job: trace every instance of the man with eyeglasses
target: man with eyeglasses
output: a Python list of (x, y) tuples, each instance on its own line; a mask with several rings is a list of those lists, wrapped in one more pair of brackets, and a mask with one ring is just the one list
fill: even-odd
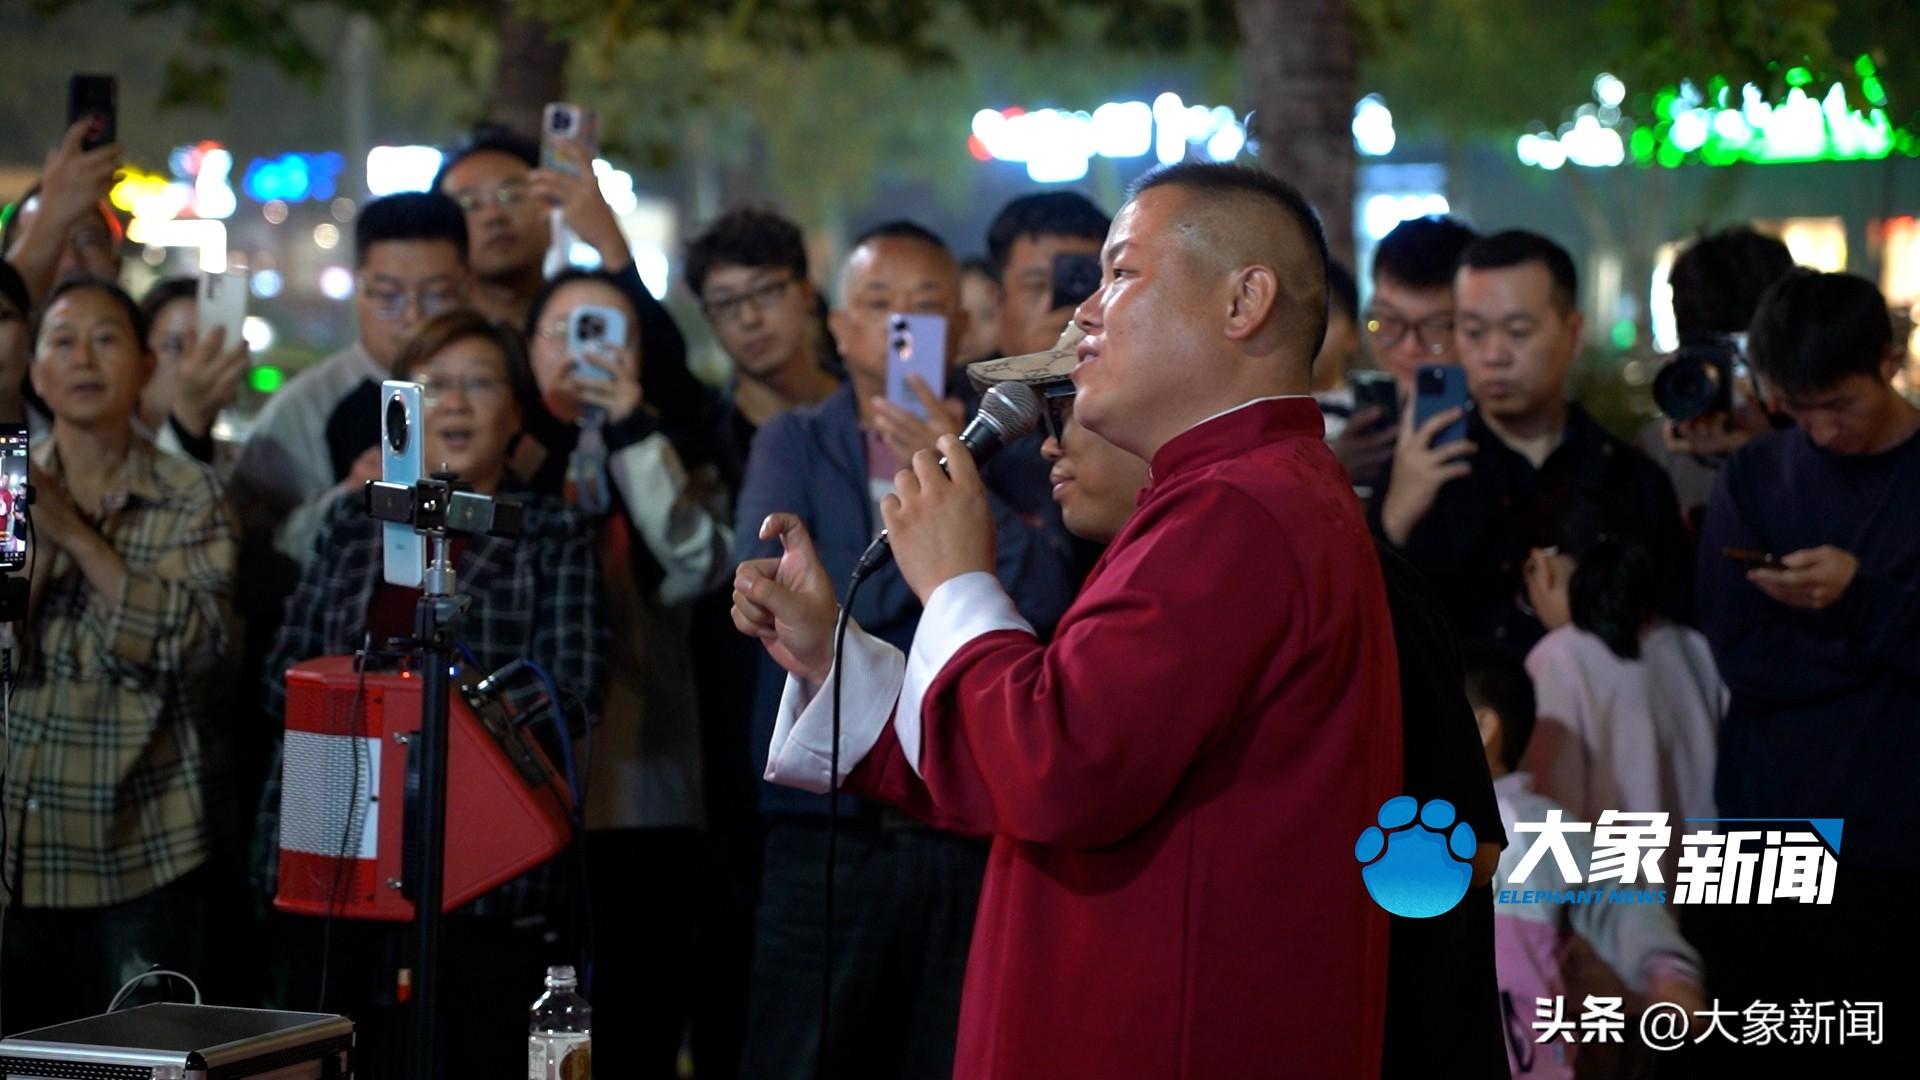
[(521, 329), (545, 280), (544, 259), (552, 241), (551, 209), (557, 206), (575, 235), (599, 254), (602, 268), (613, 275), (637, 275), (632, 256), (614, 215), (591, 176), (576, 176), (540, 167), (540, 148), (534, 141), (497, 125), (484, 125), (446, 153), (431, 189), (452, 198), (465, 216), (469, 234), (472, 274), (471, 304), (497, 324)]
[(1577, 276), (1571, 256), (1558, 243), (1536, 233), (1513, 230), (1478, 239), (1461, 254), (1455, 278), (1455, 334), (1473, 408), (1466, 416), (1466, 438), (1435, 445), (1439, 432), (1462, 417), (1461, 409), (1446, 409), (1415, 428), (1412, 408), (1403, 409), (1400, 442), (1387, 477), (1374, 497), (1370, 518), (1377, 533), (1426, 575), (1458, 632), (1522, 657), (1545, 632), (1536, 614), (1522, 605), (1524, 566), (1535, 516), (1557, 491), (1573, 490), (1601, 498), (1646, 542), (1656, 567), (1658, 614), (1680, 624), (1692, 622), (1692, 552), (1671, 482), (1653, 462), (1601, 427), (1583, 408), (1567, 400), (1567, 377), (1582, 347), (1584, 320), (1577, 306)]
[(237, 507), (251, 527), (272, 527), (278, 551), (303, 564), (308, 557), (331, 494), (357, 489), (379, 476), (379, 389), (415, 326), (464, 302), (469, 286), (467, 223), (458, 206), (443, 194), (404, 192), (365, 204), (355, 221), (357, 341), (291, 379), (259, 412), (237, 462), (231, 485)]
[(685, 258), (687, 284), (698, 298), (716, 340), (734, 366), (715, 443), (731, 458), (722, 464), (730, 490), (738, 491), (753, 436), (771, 418), (795, 407), (814, 404), (830, 396), (841, 383), (822, 363), (823, 342), (815, 312), (818, 296), (808, 273), (808, 259), (801, 228), (786, 217), (765, 209), (744, 206), (725, 213), (689, 242)]
[(1376, 365), (1396, 376), (1404, 394), (1410, 393), (1415, 372), (1422, 364), (1459, 362), (1454, 350), (1454, 273), (1462, 253), (1479, 236), (1472, 228), (1449, 216), (1431, 215), (1403, 221), (1381, 239), (1373, 254), (1371, 298), (1362, 320), (1369, 348)]

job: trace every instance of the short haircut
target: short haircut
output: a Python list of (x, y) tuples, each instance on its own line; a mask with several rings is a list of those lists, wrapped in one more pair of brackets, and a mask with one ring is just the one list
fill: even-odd
[(163, 310), (174, 302), (181, 301), (197, 302), (198, 278), (177, 276), (160, 280), (151, 285), (140, 300), (142, 316), (149, 329), (155, 323)]
[(1330, 255), (1324, 230), (1315, 209), (1291, 184), (1263, 170), (1227, 163), (1190, 161), (1154, 168), (1135, 181), (1128, 191), (1129, 202), (1154, 189), (1172, 186), (1199, 193), (1204, 197), (1251, 199), (1281, 211), (1302, 234), (1307, 251), (1306, 279), (1292, 289), (1279, 252), (1270, 253), (1281, 279), (1282, 297), (1298, 300), (1304, 333), (1298, 343), (1309, 365), (1324, 340), (1328, 320)]
[(872, 226), (859, 233), (848, 247), (849, 252), (875, 241), (885, 239), (904, 239), (922, 242), (951, 255), (951, 250), (943, 239), (926, 227), (907, 219), (893, 219)]
[(1543, 235), (1525, 230), (1508, 230), (1480, 238), (1471, 244), (1460, 254), (1459, 267), (1483, 270), (1511, 268), (1539, 262), (1550, 276), (1552, 300), (1566, 313), (1577, 307), (1578, 281), (1573, 260), (1565, 248)]
[(1330, 308), (1342, 313), (1351, 321), (1358, 322), (1358, 287), (1353, 273), (1343, 264), (1337, 260), (1330, 260), (1327, 265)]
[(381, 242), (417, 241), (444, 241), (453, 245), (462, 264), (468, 261), (468, 234), (465, 216), (456, 203), (445, 195), (435, 191), (398, 193), (370, 201), (362, 207), (355, 221), (355, 244), (356, 266), (363, 266), (372, 247)]
[(525, 410), (539, 398), (539, 391), (519, 336), (509, 329), (494, 323), (473, 308), (461, 307), (440, 313), (425, 320), (408, 336), (392, 369), (394, 379), (409, 379), (443, 350), (462, 341), (477, 339), (492, 345), (501, 353), (513, 398)]
[[(939, 236), (927, 228), (909, 220), (893, 219), (868, 228), (859, 233), (847, 249), (847, 256), (842, 261), (836, 284), (836, 290), (841, 303), (845, 304), (853, 254), (862, 247), (881, 240), (906, 240), (930, 246), (950, 259), (953, 258), (951, 250)], [(958, 265), (955, 261), (955, 284), (958, 285)]]
[(1773, 285), (1763, 295), (1749, 330), (1747, 352), (1752, 368), (1790, 397), (1802, 397), (1830, 390), (1848, 376), (1858, 373), (1881, 379), (1883, 363), (1893, 339), (1890, 313), (1883, 295), (1869, 280), (1853, 275), (1796, 268)]
[(707, 277), (717, 266), (734, 265), (751, 268), (776, 268), (789, 270), (796, 281), (805, 281), (808, 275), (808, 259), (802, 231), (795, 222), (771, 210), (751, 206), (735, 208), (723, 214), (688, 243), (685, 256), (685, 279), (696, 297), (702, 295)]
[(999, 276), (995, 271), (993, 264), (984, 256), (970, 256), (959, 261), (962, 275), (975, 274), (985, 277), (998, 283)]
[(1785, 243), (1745, 226), (1737, 226), (1700, 236), (1675, 258), (1669, 273), (1676, 327), (1683, 341), (1745, 332), (1751, 323), (1764, 292), (1796, 265)]
[(146, 351), (148, 323), (140, 306), (118, 283), (86, 275), (76, 274), (61, 279), (53, 288), (39, 311), (33, 327), (33, 341), (37, 343), (46, 317), (60, 299), (71, 293), (88, 290), (103, 292), (124, 311), (134, 335), (137, 346), (141, 351)]
[(429, 190), (441, 192), (451, 170), (465, 160), (482, 152), (494, 152), (510, 156), (523, 162), (530, 168), (538, 168), (540, 163), (540, 147), (536, 141), (503, 125), (489, 123), (476, 126), (467, 137), (449, 146), (444, 150), (440, 166)]
[(996, 214), (987, 232), (987, 260), (993, 280), (1004, 283), (1006, 264), (1013, 248), (1020, 239), (1060, 236), (1088, 239), (1098, 244), (1104, 242), (1112, 220), (1084, 194), (1068, 191), (1052, 191), (1021, 196), (1010, 201)]
[(1384, 276), (1413, 289), (1450, 289), (1462, 253), (1480, 237), (1476, 231), (1456, 218), (1444, 215), (1429, 215), (1401, 221), (1379, 241), (1373, 252), (1372, 274), (1375, 281)]
[(1462, 650), (1466, 698), (1473, 708), (1491, 708), (1500, 720), (1502, 761), (1509, 771), (1517, 770), (1535, 726), (1537, 711), (1535, 687), (1522, 662), (1511, 654), (1490, 644), (1468, 643)]

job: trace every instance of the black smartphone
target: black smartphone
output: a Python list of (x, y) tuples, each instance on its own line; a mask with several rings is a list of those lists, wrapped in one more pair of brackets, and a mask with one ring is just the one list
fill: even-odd
[(1076, 307), (1099, 289), (1102, 274), (1098, 255), (1086, 253), (1062, 253), (1055, 255), (1052, 266), (1051, 286), (1052, 292), (1049, 310), (1056, 310), (1063, 307)]
[(68, 128), (84, 119), (89, 121), (89, 127), (83, 141), (83, 149), (91, 149), (117, 141), (117, 77), (110, 75), (72, 74), (68, 86)]
[(1374, 428), (1396, 426), (1399, 421), (1399, 398), (1397, 378), (1385, 371), (1362, 370), (1352, 372), (1349, 377), (1354, 399), (1353, 410), (1355, 415), (1370, 407), (1379, 410), (1381, 418), (1375, 423)]
[(1727, 546), (1722, 548), (1722, 555), (1730, 560), (1737, 562), (1752, 568), (1785, 569), (1785, 565), (1779, 558), (1771, 553), (1731, 546)]
[(25, 565), (27, 532), (25, 522), (28, 475), (28, 430), (24, 424), (0, 424), (0, 572), (14, 572)]

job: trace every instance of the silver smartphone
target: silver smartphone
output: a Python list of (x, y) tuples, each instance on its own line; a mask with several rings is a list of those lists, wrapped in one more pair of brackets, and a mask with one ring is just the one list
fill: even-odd
[[(381, 447), (382, 481), (411, 486), (422, 478), (423, 390), (421, 384), (398, 380), (387, 380), (382, 385)], [(423, 584), (426, 559), (425, 539), (409, 524), (383, 522), (383, 577), (389, 584), (418, 589)]]

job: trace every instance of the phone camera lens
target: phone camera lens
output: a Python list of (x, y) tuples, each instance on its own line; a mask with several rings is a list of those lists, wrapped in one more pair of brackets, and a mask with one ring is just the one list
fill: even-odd
[(392, 452), (397, 455), (402, 454), (406, 451), (409, 436), (408, 425), (408, 415), (404, 399), (396, 393), (389, 401), (386, 412), (386, 433), (387, 441)]
[(904, 332), (907, 328), (907, 321), (904, 316), (895, 316), (892, 320), (892, 328), (897, 332)]
[(603, 320), (597, 316), (588, 316), (581, 319), (580, 328), (580, 337), (584, 340), (598, 340), (603, 337), (605, 328)]
[(553, 121), (553, 130), (558, 133), (565, 133), (571, 130), (573, 123), (573, 117), (571, 112), (567, 110), (560, 110), (555, 113)]

